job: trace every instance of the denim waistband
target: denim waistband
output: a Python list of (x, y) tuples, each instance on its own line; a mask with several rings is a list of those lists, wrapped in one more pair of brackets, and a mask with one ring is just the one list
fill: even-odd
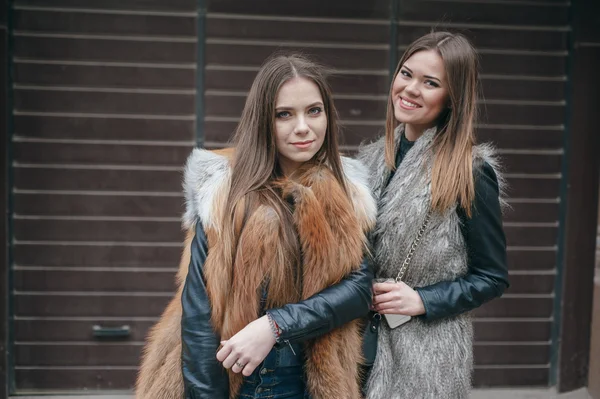
[(244, 378), (244, 382), (240, 391), (239, 399), (284, 399), (303, 399), (308, 398), (305, 388), (304, 361), (304, 354), (302, 345), (296, 344), (291, 344), (273, 348), (259, 367), (257, 367), (251, 376)]

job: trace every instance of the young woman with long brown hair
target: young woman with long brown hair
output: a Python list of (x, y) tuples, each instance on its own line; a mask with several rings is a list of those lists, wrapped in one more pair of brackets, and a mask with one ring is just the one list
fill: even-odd
[(357, 318), (367, 314), (371, 301), (372, 273), (363, 257), (366, 252), (366, 233), (374, 225), (376, 214), (375, 203), (369, 190), (366, 171), (358, 161), (339, 157), (337, 116), (323, 68), (301, 56), (273, 56), (262, 66), (253, 83), (234, 137), (232, 151), (194, 150), (187, 163), (184, 180), (187, 207), (183, 222), (188, 234), (178, 276), (179, 291), (150, 335), (138, 378), (136, 395), (138, 399), (224, 398), (358, 399), (360, 395), (358, 366), (361, 360), (361, 330)]
[(376, 275), (373, 304), (376, 318), (381, 317), (377, 353), (367, 386), (367, 399), (458, 399), (467, 398), (471, 387), (473, 330), (468, 311), (502, 294), (508, 284), (505, 238), (501, 221), (502, 181), (492, 149), (485, 145), (474, 145), (478, 90), (478, 58), (475, 49), (463, 35), (446, 32), (434, 32), (418, 39), (407, 48), (396, 69), (389, 94), (385, 137), (361, 149), (359, 157), (370, 169), (373, 192), (379, 207), (376, 227), (372, 236)]

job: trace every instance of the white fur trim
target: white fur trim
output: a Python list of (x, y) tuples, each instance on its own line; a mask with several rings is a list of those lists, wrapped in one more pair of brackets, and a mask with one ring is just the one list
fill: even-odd
[(362, 213), (367, 220), (371, 225), (374, 225), (377, 217), (377, 207), (369, 185), (369, 174), (367, 168), (361, 161), (346, 157), (341, 157), (342, 163), (343, 171), (347, 180), (352, 186), (351, 194), (353, 205), (357, 214)]
[(214, 199), (219, 189), (229, 182), (230, 168), (229, 161), (226, 157), (204, 149), (194, 149), (188, 158), (184, 172), (183, 187), (186, 204), (186, 209), (182, 220), (184, 227), (189, 228), (196, 222), (200, 220), (204, 226), (212, 226), (215, 222), (212, 213)]

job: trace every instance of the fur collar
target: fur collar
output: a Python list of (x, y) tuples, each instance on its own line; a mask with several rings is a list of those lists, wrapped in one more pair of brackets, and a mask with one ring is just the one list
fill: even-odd
[[(228, 151), (213, 151), (195, 148), (187, 160), (184, 173), (183, 188), (186, 204), (186, 210), (183, 216), (183, 226), (189, 228), (197, 221), (201, 221), (204, 226), (215, 227), (215, 213), (213, 207), (215, 200), (228, 185), (230, 176), (230, 158)], [(376, 205), (373, 199), (369, 185), (369, 175), (365, 167), (360, 161), (346, 157), (342, 157), (343, 170), (348, 183), (353, 205), (358, 218), (365, 223), (365, 228), (374, 223), (377, 212)]]

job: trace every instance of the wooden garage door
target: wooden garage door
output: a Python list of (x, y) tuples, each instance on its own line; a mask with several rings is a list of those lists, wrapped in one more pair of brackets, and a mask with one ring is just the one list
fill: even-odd
[[(172, 294), (172, 279), (180, 248), (180, 168), (194, 141), (194, 114), (196, 43), (195, 2), (188, 0), (16, 0), (14, 8), (15, 188), (15, 374), (17, 390), (120, 389), (131, 387), (144, 334)], [(568, 2), (554, 0), (452, 1), (437, 0), (317, 1), (296, 2), (209, 0), (204, 45), (204, 136), (206, 147), (222, 147), (236, 125), (249, 85), (263, 59), (276, 50), (302, 50), (339, 69), (332, 85), (344, 127), (344, 148), (352, 152), (361, 141), (382, 132), (390, 66), (409, 42), (435, 25), (463, 31), (473, 38), (481, 53), (485, 99), (480, 105), (486, 117), (479, 130), (480, 139), (495, 142), (504, 155), (513, 210), (505, 214), (512, 287), (505, 297), (476, 311), (476, 385), (547, 385), (549, 380), (564, 116), (568, 22)], [(121, 342), (94, 339), (93, 326), (116, 327), (128, 325), (132, 334)]]
[[(14, 165), (14, 362), (16, 390), (122, 389), (132, 386), (142, 343), (147, 329), (173, 293), (173, 274), (178, 262), (182, 237), (179, 219), (182, 210), (181, 167), (195, 140), (195, 91), (196, 3), (191, 0), (18, 0), (13, 7), (14, 38), (14, 128), (13, 139)], [(128, 325), (131, 335), (118, 339), (98, 339), (93, 327), (123, 332)]]

